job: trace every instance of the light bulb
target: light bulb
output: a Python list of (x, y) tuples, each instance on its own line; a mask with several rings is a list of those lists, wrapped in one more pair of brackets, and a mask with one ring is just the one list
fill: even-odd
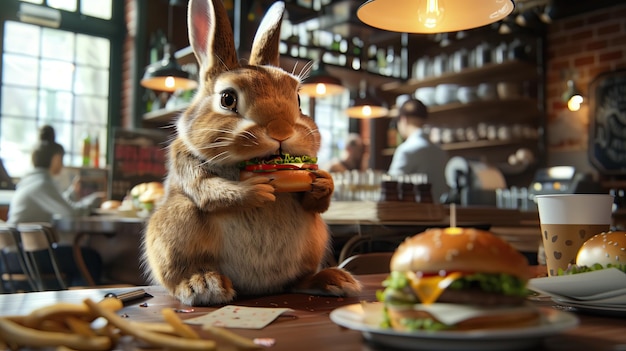
[(327, 90), (326, 87), (326, 85), (322, 83), (318, 83), (316, 86), (316, 94), (319, 95), (325, 95)]
[(171, 89), (172, 88), (175, 86), (175, 78), (171, 76), (169, 76), (165, 78), (165, 85), (166, 87)]
[(581, 95), (574, 95), (568, 100), (567, 105), (569, 110), (572, 111), (577, 111), (579, 110), (584, 99), (583, 98)]
[(432, 29), (436, 27), (441, 24), (444, 17), (445, 10), (444, 7), (443, 0), (426, 0), (421, 2), (418, 11), (418, 21), (422, 23), (423, 26), (427, 28)]
[(372, 114), (372, 110), (371, 106), (367, 105), (366, 105), (362, 107), (362, 115), (366, 117), (370, 117)]

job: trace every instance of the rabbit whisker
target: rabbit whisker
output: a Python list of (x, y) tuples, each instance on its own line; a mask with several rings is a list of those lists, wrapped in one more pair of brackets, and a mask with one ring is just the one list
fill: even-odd
[(314, 61), (310, 60), (312, 61), (308, 61), (303, 67), (298, 76), (300, 79), (302, 81), (308, 78), (311, 72), (314, 62)]
[(245, 138), (249, 140), (256, 140), (257, 138), (257, 136), (253, 133), (249, 131), (244, 131), (242, 135)]
[(227, 142), (214, 142), (206, 146), (199, 148), (199, 150), (203, 150), (214, 149), (222, 147), (226, 147), (231, 145), (231, 143)]

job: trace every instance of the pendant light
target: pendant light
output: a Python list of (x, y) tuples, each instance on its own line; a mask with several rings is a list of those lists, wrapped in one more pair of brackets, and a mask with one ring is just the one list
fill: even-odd
[(501, 20), (509, 15), (515, 7), (513, 0), (415, 0), (411, 1), (401, 0), (368, 0), (357, 9), (357, 17), (367, 25), (388, 31), (412, 33), (439, 33), (459, 31), (484, 26)]
[(304, 81), (301, 87), (300, 93), (314, 98), (319, 97), (323, 97), (342, 94), (346, 89), (342, 84), (341, 80), (331, 75), (325, 68), (323, 62), (318, 61), (318, 65)]
[(148, 66), (140, 83), (145, 88), (158, 91), (169, 92), (174, 92), (178, 90), (190, 90), (195, 89), (198, 85), (197, 81), (190, 79), (190, 74), (182, 69), (176, 60), (173, 54), (173, 47), (169, 42), (172, 38), (172, 29), (173, 15), (172, 6), (179, 2), (175, 0), (170, 0), (168, 7), (168, 42), (164, 47), (164, 57), (160, 61), (153, 63)]
[(360, 83), (359, 91), (357, 93), (357, 97), (351, 102), (351, 106), (344, 111), (350, 118), (365, 119), (384, 117), (389, 114), (389, 110), (384, 103), (377, 98), (373, 92), (370, 92), (367, 87), (367, 83), (364, 78)]

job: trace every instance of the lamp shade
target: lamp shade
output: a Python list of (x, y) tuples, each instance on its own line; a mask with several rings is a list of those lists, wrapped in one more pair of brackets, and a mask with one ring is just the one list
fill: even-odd
[(360, 87), (356, 98), (351, 101), (350, 107), (345, 110), (345, 112), (350, 118), (365, 119), (385, 117), (389, 114), (389, 110), (384, 102), (377, 98), (375, 94), (369, 91), (365, 80), (361, 80)]
[(323, 64), (320, 64), (317, 69), (316, 69), (304, 80), (299, 93), (312, 97), (321, 97), (342, 94), (346, 89), (342, 84), (341, 80), (333, 76), (324, 68)]
[(182, 69), (173, 56), (167, 54), (163, 59), (148, 66), (141, 81), (141, 85), (145, 88), (158, 91), (171, 92), (179, 90), (191, 90), (196, 88), (199, 84), (194, 80), (189, 78), (190, 74), (182, 70)]
[(412, 33), (438, 33), (459, 31), (484, 26), (498, 21), (509, 15), (515, 7), (513, 0), (415, 0), (411, 1), (401, 0), (368, 0), (357, 9), (357, 17), (367, 25), (388, 31)]

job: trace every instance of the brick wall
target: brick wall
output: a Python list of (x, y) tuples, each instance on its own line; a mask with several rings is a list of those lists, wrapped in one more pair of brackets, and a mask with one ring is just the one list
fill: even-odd
[(626, 3), (555, 21), (548, 27), (547, 46), (546, 104), (548, 120), (554, 119), (559, 112), (568, 108), (561, 99), (565, 86), (565, 80), (564, 73), (573, 73), (577, 85), (584, 95), (587, 95), (589, 83), (599, 74), (603, 72), (626, 68)]
[(595, 77), (604, 72), (626, 69), (626, 3), (613, 6), (554, 21), (549, 25), (546, 46), (546, 72), (547, 156), (547, 166), (570, 165), (576, 167), (577, 171), (592, 174), (596, 180), (606, 180), (590, 162), (588, 154), (589, 122), (588, 98), (578, 112), (570, 112), (561, 97), (566, 87), (566, 80), (571, 75), (580, 91), (587, 97), (589, 85)]

